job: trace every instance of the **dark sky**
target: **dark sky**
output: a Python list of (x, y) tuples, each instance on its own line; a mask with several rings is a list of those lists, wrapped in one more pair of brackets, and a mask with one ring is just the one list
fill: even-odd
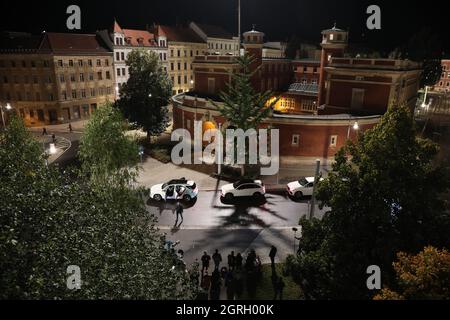
[[(268, 40), (285, 40), (295, 33), (307, 41), (319, 42), (321, 30), (332, 26), (335, 20), (339, 28), (350, 29), (351, 42), (360, 43), (384, 51), (403, 43), (412, 35), (423, 27), (429, 27), (441, 36), (445, 50), (450, 50), (448, 31), (448, 11), (444, 9), (444, 1), (429, 0), (420, 2), (412, 0), (340, 0), (242, 0), (242, 31), (250, 29), (253, 23), (257, 25), (257, 29), (265, 32)], [(110, 26), (115, 16), (123, 27), (141, 28), (154, 22), (166, 24), (184, 23), (192, 20), (204, 23), (221, 25), (233, 33), (237, 33), (237, 0), (108, 0), (88, 1), (84, 0), (20, 1), (1, 0), (0, 5), (0, 29), (4, 30), (40, 32), (44, 30), (49, 31), (66, 31), (65, 27), (67, 16), (65, 12), (68, 5), (77, 3), (82, 9), (82, 32), (90, 32)], [(382, 18), (382, 29), (378, 31), (371, 31), (366, 28), (366, 9), (371, 3), (381, 6)]]

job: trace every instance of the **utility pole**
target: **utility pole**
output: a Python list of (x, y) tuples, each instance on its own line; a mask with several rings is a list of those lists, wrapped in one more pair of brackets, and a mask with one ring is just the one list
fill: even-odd
[(238, 43), (238, 56), (240, 56), (241, 44), (241, 0), (238, 0)]
[(310, 213), (309, 220), (312, 220), (313, 216), (314, 218), (315, 203), (315, 199), (316, 187), (318, 183), (320, 171), (320, 160), (317, 159), (316, 162), (316, 168), (313, 186), (313, 191), (311, 199)]

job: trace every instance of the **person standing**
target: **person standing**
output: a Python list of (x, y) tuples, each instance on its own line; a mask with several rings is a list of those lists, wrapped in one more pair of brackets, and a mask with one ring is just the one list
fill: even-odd
[(54, 133), (52, 135), (52, 142), (55, 143), (56, 141), (56, 137)]
[(207, 253), (206, 251), (205, 251), (201, 259), (202, 263), (202, 274), (205, 269), (207, 271), (209, 267), (209, 265), (211, 258)]
[(68, 128), (70, 133), (74, 132), (73, 131), (73, 129), (71, 124), (70, 122)]
[(272, 245), (269, 255), (271, 261), (271, 265), (273, 269), (275, 265), (275, 258), (277, 253), (277, 249), (276, 247)]
[(45, 127), (43, 127), (42, 135), (45, 136), (43, 135), (48, 135), (47, 131)]
[(178, 226), (178, 221), (180, 217), (181, 219), (181, 221), (179, 225), (180, 227), (183, 222), (183, 213), (184, 209), (180, 202), (177, 202), (177, 205), (175, 210), (176, 212), (176, 219), (175, 226)]
[(236, 257), (235, 258), (234, 251), (232, 251), (231, 254), (228, 255), (228, 266), (230, 271), (234, 270)]
[(235, 260), (235, 267), (237, 270), (241, 270), (242, 268), (243, 257), (242, 257), (241, 253), (238, 253)]
[(220, 253), (219, 253), (217, 249), (216, 248), (215, 252), (212, 257), (213, 260), (215, 265), (215, 269), (218, 269), (220, 265), (220, 264), (222, 261), (222, 257)]

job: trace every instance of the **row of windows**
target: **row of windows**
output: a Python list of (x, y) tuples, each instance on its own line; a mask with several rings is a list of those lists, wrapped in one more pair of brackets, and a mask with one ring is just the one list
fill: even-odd
[[(8, 101), (14, 100), (17, 101), (41, 101), (41, 99), (45, 99), (42, 101), (54, 101), (55, 99), (54, 94), (50, 92), (46, 93), (44, 97), (42, 97), (40, 92), (34, 92), (36, 93), (28, 92), (24, 93), (20, 92), (11, 93), (7, 91), (4, 95), (4, 99)], [(98, 94), (99, 96), (108, 95), (112, 95), (112, 87), (99, 87), (97, 91), (95, 88), (91, 88), (88, 90), (84, 89), (78, 90), (80, 91), (74, 90), (71, 91), (70, 96), (73, 99), (85, 98), (89, 96), (94, 98)], [(67, 91), (61, 91), (61, 100), (68, 100), (69, 97)]]
[[(444, 82), (442, 81), (440, 81), (439, 84), (440, 87), (443, 87), (444, 86)], [(450, 82), (446, 82), (445, 85), (446, 87), (450, 87)]]
[[(84, 60), (80, 59), (76, 61), (70, 59), (66, 61), (60, 60), (57, 61), (57, 66), (60, 67), (74, 67), (76, 64), (79, 68), (80, 67), (86, 66), (93, 67), (93, 61), (92, 59)], [(98, 67), (105, 66), (109, 66), (110, 64), (109, 59), (104, 59), (103, 64), (101, 59), (96, 59), (95, 64)]]
[(284, 72), (289, 70), (289, 65), (287, 64), (266, 64), (262, 66), (263, 71), (266, 72)]
[[(293, 134), (291, 138), (291, 145), (296, 147), (300, 146), (300, 135), (298, 134)], [(336, 147), (337, 145), (338, 136), (336, 135), (332, 135), (330, 136), (329, 137), (329, 147)]]
[[(183, 69), (182, 69), (182, 65), (181, 62), (177, 62), (176, 64), (172, 62), (170, 65), (170, 69), (171, 71), (178, 70), (184, 70), (188, 70), (188, 63), (186, 62), (183, 63)], [(190, 64), (190, 69), (193, 70), (193, 66), (194, 65)], [(177, 66), (177, 67), (175, 70), (175, 66)]]
[[(37, 84), (41, 83), (49, 84), (53, 83), (53, 79), (51, 75), (43, 76), (41, 80), (39, 76), (15, 76), (11, 77), (5, 76), (2, 77), (2, 82), (5, 84), (11, 83), (18, 84), (22, 83), (27, 84), (32, 84), (30, 83)], [(85, 82), (87, 78), (89, 81), (94, 81), (94, 73), (84, 74), (86, 73), (79, 73), (78, 76), (74, 74), (70, 74), (70, 82)], [(65, 74), (59, 74), (58, 78), (61, 83), (66, 83), (66, 78)], [(97, 80), (103, 80), (103, 72), (99, 71), (97, 74)], [(105, 71), (105, 79), (111, 80), (111, 75), (110, 71)]]
[(238, 45), (227, 44), (219, 43), (208, 43), (208, 49), (225, 50), (232, 50), (233, 46), (234, 48), (234, 50), (238, 50)]
[(38, 61), (30, 60), (32, 61), (20, 60), (22, 61), (10, 60), (11, 61), (0, 60), (0, 68), (10, 67), (15, 68), (20, 68), (18, 67), (24, 68), (33, 67), (31, 68), (36, 68), (37, 66), (48, 67), (50, 66), (50, 61), (46, 60)]
[[(189, 56), (192, 57), (194, 56), (194, 50), (190, 50), (188, 53), (188, 50), (183, 50), (183, 55), (184, 57), (188, 57), (188, 54), (189, 52)], [(177, 57), (181, 57), (182, 50), (178, 49), (177, 51), (176, 49), (176, 55)], [(171, 57), (175, 57), (175, 50), (171, 49), (173, 50), (170, 50), (170, 55)], [(199, 54), (199, 50), (196, 50), (195, 53), (197, 57)], [(203, 51), (202, 54), (204, 53)]]
[[(72, 90), (71, 93), (71, 98), (74, 99), (82, 98), (86, 98), (88, 92), (90, 97), (94, 97), (97, 95), (97, 91), (95, 88), (91, 88), (87, 91), (86, 89), (82, 89), (78, 91), (76, 90)], [(98, 95), (100, 96), (107, 95), (111, 95), (113, 91), (112, 92), (112, 87), (99, 87), (98, 90)], [(66, 91), (61, 91), (61, 96), (62, 100), (68, 100), (68, 95)]]
[[(179, 84), (177, 85), (184, 84), (188, 84), (188, 77), (186, 74), (182, 79), (182, 76), (177, 76), (177, 78), (176, 78), (172, 76), (171, 79), (172, 83), (175, 84)], [(189, 81), (190, 84), (193, 84), (193, 76), (191, 75)], [(175, 78), (178, 81), (176, 82), (175, 83)], [(183, 79), (183, 83), (182, 81)]]
[[(125, 42), (124, 43), (124, 39), (120, 37), (116, 37), (115, 40), (115, 44), (118, 45), (131, 44), (131, 38), (125, 38)], [(166, 40), (161, 40), (163, 39), (159, 40), (159, 46), (164, 47), (166, 47)], [(137, 40), (140, 45), (143, 45), (143, 39), (138, 38)]]
[(298, 67), (295, 69), (294, 67), (294, 71), (296, 72), (300, 72), (307, 73), (309, 68), (310, 71), (312, 68), (312, 73), (316, 73), (318, 72), (318, 68), (317, 67), (313, 67), (301, 66), (303, 67)]

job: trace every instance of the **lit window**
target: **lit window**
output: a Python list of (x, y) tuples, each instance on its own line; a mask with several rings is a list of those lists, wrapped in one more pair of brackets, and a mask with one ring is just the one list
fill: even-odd
[(293, 146), (297, 146), (299, 145), (299, 141), (300, 135), (296, 134), (295, 134), (293, 135), (292, 136), (292, 144)]
[(332, 135), (330, 138), (330, 147), (336, 147), (337, 145), (337, 135)]
[(331, 41), (334, 40), (334, 34), (330, 34), (330, 37), (329, 38)]

